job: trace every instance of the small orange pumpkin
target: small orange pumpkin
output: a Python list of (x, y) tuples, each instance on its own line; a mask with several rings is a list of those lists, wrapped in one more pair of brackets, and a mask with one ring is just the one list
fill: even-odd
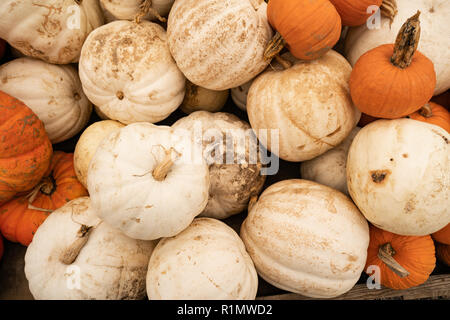
[(56, 151), (53, 156), (51, 165), (45, 176), (42, 180), (28, 196), (23, 196), (12, 200), (0, 207), (0, 230), (4, 237), (13, 242), (18, 242), (25, 246), (29, 245), (35, 232), (51, 212), (61, 207), (68, 202), (74, 199), (88, 195), (87, 191), (77, 179), (75, 173), (73, 161), (73, 154)]
[(0, 92), (0, 205), (13, 198), (18, 193), (32, 189), (42, 178), (50, 164), (52, 152), (52, 146), (46, 132), (43, 124), (30, 108), (20, 101), (1, 91)]
[(447, 226), (440, 230), (432, 234), (432, 238), (436, 241), (443, 244), (450, 245), (450, 222)]
[(358, 26), (364, 24), (372, 14), (367, 12), (370, 6), (375, 6), (380, 7), (383, 1), (381, 0), (329, 0), (335, 7), (340, 16), (342, 21), (342, 25), (347, 26)]
[(2, 258), (4, 249), (2, 236), (0, 234), (0, 261), (1, 259)]
[(450, 133), (450, 113), (444, 107), (432, 102), (428, 102), (430, 103), (425, 104), (422, 108), (408, 116), (409, 118), (440, 126)]
[(440, 243), (436, 243), (436, 254), (437, 258), (448, 266), (450, 266), (450, 245), (448, 245)]
[(426, 281), (435, 267), (436, 262), (435, 253), (435, 247), (431, 236), (401, 236), (380, 229), (372, 225), (370, 227), (370, 240), (367, 261), (365, 267), (366, 271), (369, 266), (378, 266), (380, 270), (380, 281), (383, 286), (394, 289), (405, 289), (420, 285)]
[(267, 16), (270, 24), (277, 32), (267, 48), (265, 54), (265, 59), (271, 59), (279, 53), (285, 45), (296, 58), (304, 60), (311, 60), (319, 58), (332, 48), (338, 42), (341, 32), (341, 18), (333, 5), (327, 0), (272, 0), (268, 1)]
[(433, 95), (436, 83), (436, 76), (432, 61), (418, 51), (416, 51), (420, 35), (420, 24), (419, 19), (420, 11), (406, 21), (398, 34), (395, 44), (385, 44), (371, 50), (362, 55), (356, 63), (352, 71), (350, 79), (350, 92), (353, 101), (360, 111), (374, 117), (392, 119), (403, 117), (415, 112), (428, 102)]

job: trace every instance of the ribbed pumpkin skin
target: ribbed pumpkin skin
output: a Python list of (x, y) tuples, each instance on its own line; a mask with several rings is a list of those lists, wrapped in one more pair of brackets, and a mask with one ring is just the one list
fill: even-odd
[(335, 7), (340, 16), (342, 21), (342, 25), (347, 26), (358, 26), (364, 24), (371, 15), (367, 13), (367, 8), (373, 5), (378, 6), (382, 5), (382, 0), (329, 0)]
[(447, 226), (440, 230), (432, 234), (432, 238), (436, 241), (444, 244), (450, 245), (450, 222)]
[(264, 59), (264, 51), (272, 36), (272, 31), (268, 22), (266, 13), (267, 5), (261, 0), (179, 0), (174, 3), (169, 15), (167, 27), (168, 42), (172, 55), (183, 73), (193, 84), (212, 90), (224, 90), (241, 85), (250, 80), (265, 69), (270, 61)]
[(278, 31), (286, 42), (287, 47), (295, 58), (306, 60), (311, 60), (316, 59), (323, 55), (335, 45), (339, 39), (341, 31), (341, 19), (338, 13), (332, 4), (327, 0), (270, 0), (268, 4), (267, 16), (272, 27)]
[(408, 116), (409, 118), (440, 126), (450, 133), (450, 112), (443, 107), (433, 102), (428, 102), (430, 108), (431, 106), (431, 110), (432, 116), (428, 117), (422, 115), (419, 110)]
[[(417, 286), (423, 283), (427, 280), (434, 269), (436, 261), (435, 254), (435, 249), (433, 241), (429, 235), (423, 236), (400, 236), (380, 229), (372, 225), (370, 227), (370, 241), (368, 251), (368, 255), (365, 269), (366, 271), (368, 266), (374, 265), (380, 267), (380, 280), (382, 285), (394, 289), (405, 289)], [(407, 277), (402, 278), (393, 272), (378, 256), (379, 247), (387, 243), (391, 244), (396, 253), (393, 257), (396, 261), (410, 273)]]
[(448, 266), (450, 266), (450, 245), (442, 244), (440, 243), (436, 243), (436, 254), (437, 258)]
[[(71, 200), (88, 195), (87, 191), (76, 178), (73, 163), (73, 153), (55, 152), (53, 156), (51, 165), (45, 176), (51, 176), (55, 183), (55, 188), (51, 194), (46, 194), (41, 189), (32, 204), (34, 207), (51, 210), (55, 210), (61, 207)], [(40, 226), (50, 213), (28, 208), (29, 201), (25, 196), (12, 200), (0, 207), (0, 230), (4, 237), (10, 241), (14, 242), (18, 242), (25, 246), (30, 244), (36, 230)]]
[(431, 99), (436, 83), (436, 76), (433, 64), (430, 60), (417, 50), (409, 67), (402, 69), (393, 65), (390, 60), (393, 54), (394, 48), (394, 44), (386, 44), (371, 50), (360, 57), (353, 69), (349, 82), (351, 95), (353, 101), (360, 111), (374, 117), (392, 119), (402, 117), (412, 113), (419, 109)]
[(52, 146), (44, 128), (43, 124), (35, 114), (25, 104), (1, 91), (0, 92), (0, 202), (1, 204), (9, 200), (17, 193), (26, 191), (34, 187), (41, 179), (49, 167), (52, 153)]

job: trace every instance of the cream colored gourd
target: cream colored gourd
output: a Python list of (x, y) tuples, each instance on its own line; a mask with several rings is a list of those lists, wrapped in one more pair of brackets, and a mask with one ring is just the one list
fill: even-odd
[(253, 79), (240, 86), (231, 89), (231, 96), (233, 101), (241, 110), (246, 111), (247, 100), (248, 92), (253, 82)]
[(183, 101), (185, 90), (185, 79), (173, 60), (168, 49), (165, 30), (157, 24), (143, 20), (139, 24), (129, 21), (115, 21), (94, 30), (87, 39), (82, 50), (79, 66), (80, 77), (85, 92), (88, 97), (100, 110), (106, 117), (127, 124), (135, 122), (158, 122), (170, 115)]
[(0, 90), (5, 92), (24, 102), (43, 122), (48, 135), (52, 143), (56, 143), (64, 141), (74, 136), (84, 128), (88, 122), (92, 111), (92, 105), (89, 101), (84, 93), (76, 70), (73, 66), (67, 65), (53, 65), (37, 59), (27, 58), (18, 58), (0, 66)]
[(31, 293), (36, 300), (136, 300), (144, 299), (146, 295), (145, 280), (149, 258), (155, 246), (154, 242), (135, 240), (130, 238), (98, 219), (93, 211), (89, 197), (84, 197), (73, 200), (52, 213), (39, 228), (26, 252), (25, 259), (25, 273)]
[(90, 32), (103, 24), (103, 15), (97, 0), (70, 1), (64, 0), (35, 0), (31, 1), (13, 0), (1, 0), (0, 5), (0, 37), (6, 40), (13, 47), (17, 49), (25, 55), (41, 59), (47, 62), (55, 64), (65, 64), (78, 62), (82, 46), (85, 39)]
[[(251, 129), (248, 123), (231, 114), (222, 112), (214, 113), (203, 111), (197, 111), (186, 117), (179, 119), (172, 127), (176, 130), (187, 130), (188, 132), (179, 131), (179, 134), (192, 137), (198, 143), (203, 144), (203, 154), (209, 165), (210, 186), (208, 203), (201, 216), (223, 219), (246, 210), (250, 198), (259, 194), (265, 181), (265, 176), (261, 172), (262, 165), (258, 150), (257, 140), (253, 138)], [(227, 142), (234, 147), (227, 149)], [(230, 164), (225, 160), (230, 158)]]
[[(306, 61), (298, 60), (288, 53), (282, 55), (292, 66), (286, 69), (277, 63), (272, 63), (273, 68), (269, 68), (254, 80), (250, 88), (247, 99), (247, 111), (251, 125), (261, 143), (284, 160), (298, 162), (312, 159), (339, 145), (349, 134), (356, 124), (360, 116), (353, 104), (350, 96), (348, 82), (352, 69), (343, 56), (331, 50), (318, 60)], [(262, 135), (261, 130), (266, 134), (266, 130), (280, 130), (274, 137), (279, 137), (279, 141), (271, 142), (271, 134)]]
[(437, 81), (434, 96), (444, 92), (450, 88), (450, 37), (448, 25), (450, 18), (450, 2), (446, 0), (396, 0), (398, 12), (391, 24), (391, 20), (385, 17), (381, 17), (380, 27), (368, 29), (367, 24), (354, 28), (350, 28), (346, 37), (345, 50), (346, 56), (351, 64), (354, 65), (361, 55), (370, 50), (380, 45), (388, 43), (394, 43), (398, 32), (405, 21), (419, 10), (421, 12), (420, 17), (421, 35), (418, 50), (425, 55), (433, 62)]
[(267, 20), (267, 4), (262, 0), (179, 0), (174, 3), (169, 15), (167, 28), (168, 42), (172, 54), (179, 68), (190, 81), (199, 86), (213, 90), (223, 90), (239, 86), (250, 80), (266, 68), (270, 61), (264, 59), (263, 54), (267, 44), (271, 38), (273, 33)]
[(445, 227), (450, 221), (450, 144), (450, 135), (443, 129), (434, 125), (410, 119), (398, 119), (396, 120), (378, 120), (364, 127), (356, 136), (349, 150), (347, 165), (347, 183), (349, 192), (355, 203), (367, 219), (379, 228), (400, 235), (421, 236), (431, 234)]
[(338, 191), (311, 181), (294, 179), (279, 182), (266, 189), (250, 211), (241, 228), (241, 236), (260, 276), (269, 283), (284, 290), (315, 298), (330, 298), (338, 296), (350, 290), (358, 280), (365, 265), (369, 240), (368, 223), (350, 199)]
[(158, 244), (153, 253), (149, 263), (147, 278), (147, 296), (151, 300), (255, 300), (258, 286), (257, 274), (253, 263), (237, 233), (223, 222), (209, 218), (196, 218), (189, 227), (175, 237), (162, 239)]
[(302, 179), (311, 180), (330, 187), (348, 195), (346, 172), (346, 166), (348, 151), (353, 140), (357, 133), (359, 132), (360, 128), (356, 126), (347, 137), (340, 145), (311, 160), (301, 163), (300, 171)]
[[(100, 2), (108, 16), (111, 16), (118, 20), (133, 20), (142, 10), (141, 6), (144, 2), (144, 0), (100, 0)], [(161, 16), (167, 16), (175, 0), (145, 0), (151, 3), (151, 7)], [(148, 13), (142, 19), (154, 20), (156, 19), (155, 15)]]
[(184, 112), (188, 114), (197, 111), (202, 111), (217, 112), (221, 110), (224, 106), (228, 98), (229, 94), (229, 90), (216, 91), (203, 88), (194, 84), (187, 80), (186, 85), (186, 91), (185, 96), (180, 108)]
[(119, 122), (111, 120), (105, 120), (103, 121), (99, 121), (94, 123), (84, 130), (77, 142), (74, 153), (74, 167), (77, 178), (83, 186), (87, 188), (87, 175), (89, 164), (91, 160), (102, 140), (115, 130), (122, 128), (124, 125)]
[(93, 206), (102, 220), (133, 238), (147, 240), (173, 236), (189, 226), (193, 219), (203, 211), (208, 201), (209, 181), (209, 170), (201, 154), (201, 146), (194, 146), (189, 136), (178, 135), (171, 127), (158, 126), (148, 123), (134, 123), (113, 132), (101, 142), (90, 162), (87, 183)]

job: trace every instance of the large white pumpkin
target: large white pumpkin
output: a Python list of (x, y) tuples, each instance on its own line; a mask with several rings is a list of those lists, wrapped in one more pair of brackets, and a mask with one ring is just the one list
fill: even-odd
[(264, 191), (249, 213), (241, 228), (241, 236), (260, 276), (268, 282), (279, 288), (314, 298), (329, 298), (338, 296), (350, 290), (359, 279), (365, 265), (369, 240), (369, 230), (367, 221), (348, 197), (334, 189), (306, 180), (285, 180), (272, 185)]
[[(289, 68), (285, 69), (277, 63), (272, 64), (273, 68), (269, 68), (254, 80), (250, 88), (247, 99), (247, 111), (250, 123), (261, 143), (284, 160), (298, 162), (312, 159), (335, 147), (345, 139), (356, 125), (360, 116), (353, 104), (350, 95), (348, 82), (352, 69), (344, 57), (332, 50), (320, 58), (312, 61), (301, 61), (296, 59), (289, 53), (283, 54), (283, 58), (293, 65)], [(260, 130), (279, 130), (279, 141), (278, 146), (272, 145), (270, 133), (262, 136)]]
[(103, 139), (90, 162), (87, 183), (93, 206), (101, 219), (134, 239), (151, 240), (175, 235), (190, 225), (193, 219), (203, 211), (208, 201), (209, 181), (209, 172), (205, 161), (201, 155), (201, 146), (194, 146), (189, 136), (178, 135), (171, 127), (159, 126), (148, 123), (135, 123), (115, 131)]
[[(231, 114), (222, 112), (212, 113), (204, 111), (197, 111), (186, 117), (179, 119), (172, 127), (176, 130), (188, 130), (187, 134), (180, 131), (180, 134), (191, 136), (198, 143), (203, 145), (203, 153), (209, 165), (210, 181), (209, 198), (208, 203), (201, 216), (223, 219), (246, 210), (250, 198), (259, 194), (265, 181), (265, 175), (261, 175), (261, 164), (257, 141), (254, 137), (248, 123)], [(230, 159), (231, 163), (227, 163), (226, 159)], [(198, 135), (196, 130), (200, 131)]]
[(149, 258), (154, 248), (154, 243), (150, 241), (143, 241), (131, 239), (97, 218), (91, 206), (89, 197), (84, 197), (73, 200), (52, 213), (37, 230), (32, 242), (27, 249), (25, 257), (25, 273), (33, 297), (38, 300), (93, 300), (144, 299), (146, 294), (145, 280)]
[(102, 140), (115, 130), (122, 128), (124, 125), (119, 122), (111, 120), (106, 120), (100, 121), (94, 123), (84, 130), (77, 142), (74, 152), (74, 167), (77, 178), (83, 186), (87, 188), (87, 175), (89, 164), (97, 148), (100, 144)]
[(12, 96), (24, 102), (43, 122), (48, 135), (52, 143), (57, 143), (71, 138), (84, 128), (88, 122), (92, 111), (92, 105), (84, 94), (76, 69), (70, 65), (54, 65), (37, 59), (27, 58), (18, 58), (0, 66), (0, 89)]
[(167, 30), (169, 47), (177, 64), (186, 77), (195, 84), (213, 90), (224, 90), (244, 84), (265, 69), (270, 61), (266, 61), (263, 56), (264, 51), (273, 34), (267, 19), (267, 4), (262, 0), (179, 0), (174, 3), (169, 15)]
[(378, 120), (364, 127), (356, 136), (349, 150), (347, 165), (347, 183), (349, 192), (354, 201), (361, 211), (370, 222), (381, 229), (397, 234), (404, 235), (421, 236), (433, 233), (445, 227), (450, 221), (450, 134), (443, 129), (434, 125), (410, 119), (399, 119), (395, 120)]
[(0, 36), (25, 55), (41, 59), (49, 63), (64, 64), (78, 62), (80, 53), (84, 40), (91, 31), (103, 24), (103, 15), (97, 0), (70, 1), (66, 0), (1, 0), (0, 5)]
[(253, 263), (237, 233), (223, 222), (209, 218), (198, 218), (186, 229), (175, 237), (162, 239), (158, 244), (153, 253), (149, 263), (147, 278), (147, 295), (150, 300), (249, 300), (255, 299), (258, 285), (257, 274)]
[(138, 24), (130, 21), (115, 21), (94, 30), (85, 41), (80, 58), (79, 71), (84, 90), (89, 99), (95, 104), (104, 115), (111, 119), (127, 124), (135, 122), (158, 122), (170, 115), (182, 103), (185, 92), (185, 78), (176, 65), (170, 54), (166, 41), (166, 34), (164, 29), (157, 24), (145, 20)]
[[(104, 8), (106, 16), (110, 16), (116, 19), (121, 20), (133, 20), (141, 11), (141, 7), (145, 0), (100, 0), (100, 5)], [(151, 0), (151, 8), (155, 10), (161, 16), (167, 16), (175, 0)], [(143, 17), (144, 19), (155, 20), (156, 16), (150, 13)]]
[(398, 32), (405, 21), (420, 9), (420, 20), (421, 32), (418, 50), (425, 55), (433, 62), (437, 81), (434, 94), (437, 95), (445, 91), (450, 88), (450, 33), (448, 23), (450, 20), (450, 1), (446, 0), (396, 0), (398, 12), (391, 24), (391, 20), (382, 16), (380, 26), (368, 28), (366, 24), (355, 28), (350, 28), (346, 37), (345, 52), (348, 59), (353, 66), (361, 55), (370, 50), (380, 45), (388, 43), (394, 43)]
[(340, 145), (313, 159), (308, 161), (302, 162), (300, 169), (302, 179), (311, 180), (328, 186), (348, 195), (347, 185), (346, 166), (348, 151), (354, 138), (361, 128), (355, 127), (347, 137)]

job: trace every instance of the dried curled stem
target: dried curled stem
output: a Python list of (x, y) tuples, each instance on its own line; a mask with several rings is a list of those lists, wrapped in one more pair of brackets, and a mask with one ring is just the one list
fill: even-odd
[(51, 213), (55, 210), (46, 209), (37, 207), (33, 205), (32, 204), (36, 198), (40, 191), (46, 195), (50, 195), (54, 192), (56, 188), (55, 183), (52, 177), (48, 175), (48, 177), (43, 178), (41, 182), (25, 197), (28, 199), (28, 209), (31, 209), (43, 212)]
[(391, 25), (393, 21), (398, 12), (396, 0), (383, 0), (381, 7), (380, 6), (381, 15), (389, 19), (390, 19), (390, 23)]
[(93, 229), (93, 226), (82, 225), (79, 230), (77, 235), (77, 239), (68, 247), (60, 254), (59, 261), (64, 264), (68, 265), (72, 264), (77, 258), (79, 254), (87, 242), (90, 234)]
[(421, 32), (420, 23), (419, 17), (421, 12), (419, 10), (415, 15), (407, 19), (407, 20), (402, 26), (397, 36), (394, 47), (394, 51), (393, 55), (391, 59), (392, 64), (398, 67), (403, 69), (408, 67), (411, 63), (418, 46), (420, 38), (420, 30)]
[(169, 150), (165, 150), (165, 157), (162, 162), (158, 164), (152, 173), (153, 178), (157, 181), (164, 181), (168, 173), (171, 169), (174, 163), (173, 154), (173, 153), (177, 154), (177, 153), (174, 148), (170, 148)]
[(424, 105), (418, 112), (420, 115), (426, 118), (429, 118), (433, 116), (432, 109), (429, 103), (428, 103)]
[(150, 14), (154, 15), (159, 21), (163, 23), (167, 21), (167, 19), (161, 16), (152, 6), (152, 0), (144, 0), (140, 6), (140, 10), (138, 14), (137, 14), (135, 18), (135, 22), (139, 24), (140, 23), (142, 18)]
[(386, 243), (386, 244), (380, 246), (379, 249), (378, 254), (378, 258), (382, 260), (391, 270), (402, 278), (409, 276), (409, 272), (398, 263), (393, 257), (396, 253), (391, 244), (390, 243)]
[(269, 60), (271, 60), (279, 54), (285, 46), (286, 44), (285, 40), (283, 38), (279, 32), (276, 32), (276, 33), (270, 41), (264, 52), (264, 59)]

